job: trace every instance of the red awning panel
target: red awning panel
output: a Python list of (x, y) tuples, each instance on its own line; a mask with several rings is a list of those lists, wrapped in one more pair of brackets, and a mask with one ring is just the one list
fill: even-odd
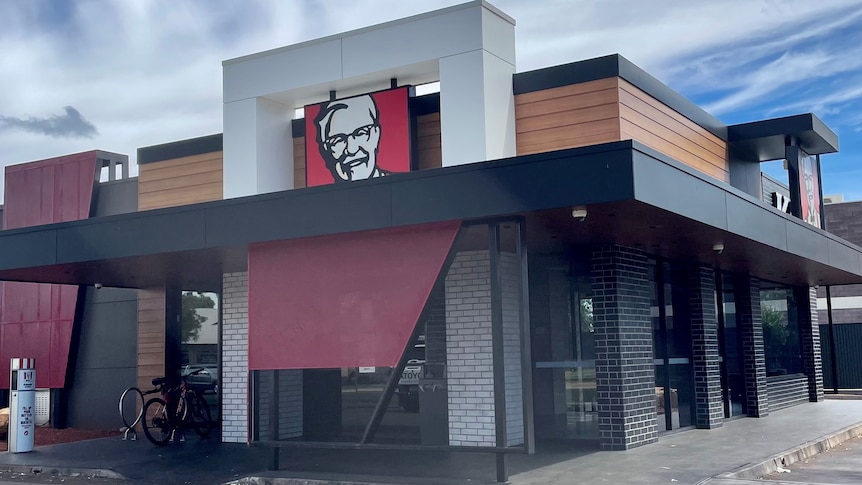
[(280, 369), (335, 368), (363, 366), (395, 366), (401, 356), (461, 225), (458, 221), (391, 229), (252, 245), (249, 249), (249, 370)]
[[(77, 300), (78, 286), (4, 282), (0, 288), (2, 300), (0, 307), (0, 375), (5, 376), (9, 374), (10, 357), (36, 358), (38, 388), (60, 388), (64, 386)], [(93, 151), (8, 167), (5, 174), (5, 206), (3, 212), (3, 230), (82, 219), (90, 217), (93, 190), (96, 183), (97, 152)], [(0, 379), (0, 388), (8, 388), (8, 379)]]

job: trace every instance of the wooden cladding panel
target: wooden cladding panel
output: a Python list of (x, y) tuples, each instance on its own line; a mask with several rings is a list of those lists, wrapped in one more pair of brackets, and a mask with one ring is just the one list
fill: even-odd
[(604, 143), (620, 140), (618, 78), (609, 78), (523, 94), (515, 96), (515, 107), (517, 154), (522, 155)]
[(434, 168), (440, 168), (442, 165), (442, 159), (440, 117), (439, 113), (433, 113), (417, 117), (417, 149), (418, 159), (416, 165), (419, 170)]
[(165, 373), (165, 290), (161, 289), (138, 290), (138, 339), (137, 362), (137, 386), (143, 390), (152, 388), (151, 380), (156, 377), (163, 377)]
[(729, 180), (726, 142), (621, 78), (615, 77), (517, 95), (515, 99), (517, 154), (522, 155), (598, 144), (629, 139), (635, 140), (706, 174), (725, 182)]
[(624, 80), (620, 80), (620, 109), (622, 138), (636, 140), (687, 165), (722, 181), (729, 181), (726, 142), (705, 129)]
[(306, 187), (306, 171), (305, 148), (305, 137), (293, 138), (294, 180), (294, 188), (302, 188)]
[(139, 201), (139, 210), (147, 210), (223, 199), (223, 178), (222, 151), (203, 154), (140, 165), (138, 186)]

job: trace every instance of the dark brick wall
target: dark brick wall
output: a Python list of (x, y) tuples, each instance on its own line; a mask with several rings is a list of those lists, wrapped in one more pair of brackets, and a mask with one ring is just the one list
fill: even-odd
[(817, 289), (804, 287), (794, 289), (799, 307), (800, 342), (802, 347), (803, 369), (808, 379), (808, 396), (810, 401), (815, 402), (823, 400), (824, 396), (823, 370), (821, 354), (821, 344), (817, 306)]
[(600, 246), (592, 253), (591, 276), (593, 295), (597, 388), (600, 442), (603, 449), (620, 450), (655, 442), (657, 438), (653, 341), (650, 307), (647, 257), (643, 252), (617, 245)]
[(710, 429), (723, 426), (724, 413), (722, 393), (715, 283), (715, 271), (708, 265), (697, 265), (687, 268), (687, 281), (689, 289), (689, 300), (692, 338), (692, 357), (695, 391), (695, 423), (698, 428)]
[(830, 204), (824, 206), (824, 214), (827, 232), (828, 231), (857, 245), (862, 245), (862, 201), (849, 202)]
[(768, 416), (769, 408), (762, 321), (760, 298), (760, 281), (744, 274), (734, 278), (737, 317), (739, 330), (741, 335), (743, 358), (743, 368), (746, 390), (746, 403), (749, 416), (758, 417)]

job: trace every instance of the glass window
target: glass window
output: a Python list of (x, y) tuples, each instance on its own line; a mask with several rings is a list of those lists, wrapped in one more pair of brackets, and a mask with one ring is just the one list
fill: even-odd
[(760, 294), (763, 331), (767, 376), (774, 376), (803, 373), (797, 305), (791, 288), (783, 287), (773, 287), (771, 288), (762, 288)]
[(181, 298), (181, 375), (185, 377), (191, 388), (195, 390), (208, 401), (213, 419), (217, 419), (219, 408), (218, 401), (219, 379), (219, 344), (220, 324), (219, 297), (217, 293), (209, 292), (183, 291)]

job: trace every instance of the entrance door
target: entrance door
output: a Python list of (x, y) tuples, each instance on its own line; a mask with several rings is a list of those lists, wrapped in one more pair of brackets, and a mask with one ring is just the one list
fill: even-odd
[(651, 311), (653, 326), (654, 360), (655, 367), (657, 424), (659, 431), (665, 431), (693, 425), (694, 394), (693, 373), (691, 362), (692, 344), (687, 292), (682, 275), (673, 270), (669, 262), (657, 262), (651, 266)]
[(534, 411), (537, 439), (598, 439), (598, 417), (596, 391), (593, 315), (591, 292), (588, 278), (571, 278), (568, 270), (559, 268), (544, 268), (538, 271), (546, 292), (538, 285), (531, 290), (531, 322), (533, 326), (534, 386)]
[(743, 371), (740, 338), (737, 325), (734, 290), (731, 276), (727, 274), (718, 274), (716, 283), (719, 326), (719, 347), (721, 363), (721, 378), (724, 404), (725, 418), (746, 415), (744, 376)]

